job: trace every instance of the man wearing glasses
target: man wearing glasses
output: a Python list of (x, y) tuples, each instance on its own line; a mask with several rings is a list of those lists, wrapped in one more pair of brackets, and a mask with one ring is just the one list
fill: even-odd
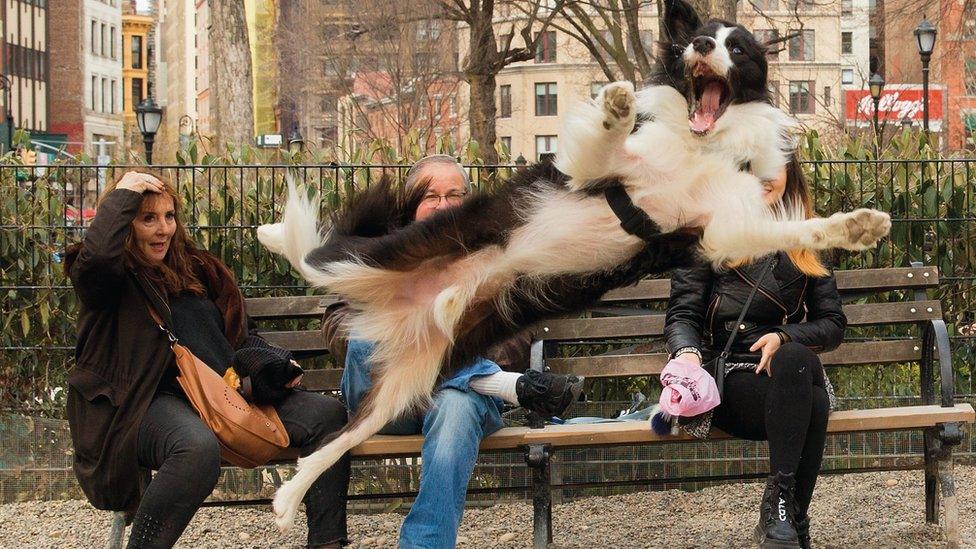
[[(403, 417), (388, 424), (380, 433), (402, 435), (422, 433), (425, 438), (422, 450), (422, 467), (418, 495), (401, 528), (399, 544), (401, 548), (440, 548), (454, 547), (464, 507), (467, 486), (475, 465), (481, 440), (502, 427), (501, 409), (504, 401), (536, 412), (545, 417), (562, 415), (577, 398), (582, 388), (582, 379), (526, 369), (529, 342), (525, 336), (517, 337), (490, 350), (488, 354), (493, 360), (481, 358), (458, 370), (452, 378), (442, 383), (435, 394), (432, 407), (421, 414)], [(449, 155), (432, 155), (419, 160), (409, 171), (405, 183), (406, 196), (403, 219), (408, 223), (424, 220), (438, 211), (458, 206), (470, 194), (471, 186), (466, 170)], [(337, 357), (345, 356), (341, 386), (350, 414), (354, 413), (371, 384), (369, 356), (372, 343), (351, 338), (347, 342), (338, 328), (345, 307), (339, 303), (329, 308), (323, 323), (323, 329)], [(513, 371), (502, 371), (498, 363)]]

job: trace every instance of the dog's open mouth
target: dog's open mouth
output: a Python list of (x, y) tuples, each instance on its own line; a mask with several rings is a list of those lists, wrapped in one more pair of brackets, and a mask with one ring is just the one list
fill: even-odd
[(693, 69), (691, 79), (690, 93), (688, 99), (690, 112), (689, 117), (689, 123), (691, 131), (698, 135), (705, 135), (711, 131), (730, 103), (732, 94), (728, 80), (716, 74), (705, 63), (699, 63)]

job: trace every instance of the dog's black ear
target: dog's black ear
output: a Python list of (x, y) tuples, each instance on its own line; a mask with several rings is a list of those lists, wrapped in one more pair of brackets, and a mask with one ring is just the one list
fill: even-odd
[(702, 26), (702, 22), (692, 5), (684, 0), (664, 0), (664, 21), (663, 30), (665, 34), (663, 41), (672, 45), (685, 46), (692, 40), (694, 31)]

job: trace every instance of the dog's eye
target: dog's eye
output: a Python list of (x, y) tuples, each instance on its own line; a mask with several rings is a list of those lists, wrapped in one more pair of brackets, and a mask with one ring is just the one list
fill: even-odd
[(740, 55), (744, 53), (742, 48), (739, 46), (734, 46), (731, 50), (733, 54)]

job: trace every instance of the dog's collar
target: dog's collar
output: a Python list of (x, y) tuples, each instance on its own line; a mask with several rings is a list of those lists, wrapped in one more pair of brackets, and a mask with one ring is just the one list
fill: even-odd
[(660, 226), (649, 217), (646, 212), (635, 206), (623, 185), (615, 185), (605, 188), (604, 193), (608, 204), (619, 220), (622, 228), (628, 233), (645, 240), (650, 240), (662, 232)]

